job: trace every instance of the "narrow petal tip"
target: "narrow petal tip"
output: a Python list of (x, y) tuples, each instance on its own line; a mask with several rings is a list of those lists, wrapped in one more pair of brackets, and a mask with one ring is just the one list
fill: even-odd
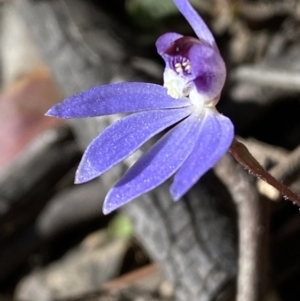
[(81, 177), (76, 174), (74, 181), (74, 184), (82, 184), (86, 182), (87, 181), (84, 181)]
[(107, 210), (103, 207), (102, 209), (102, 213), (105, 215), (107, 215), (112, 212)]
[(182, 195), (171, 186), (170, 189), (170, 193), (173, 200), (174, 201), (176, 202), (180, 200), (182, 196)]
[(214, 38), (210, 30), (207, 26), (203, 20), (192, 6), (189, 1), (190, 0), (173, 0), (178, 9), (181, 13), (186, 19), (189, 23), (200, 40), (202, 40), (202, 39), (208, 43), (212, 46), (216, 47)]
[(82, 166), (82, 164), (80, 164), (76, 172), (74, 183), (76, 184), (80, 184), (85, 183), (99, 176), (99, 173), (96, 172), (91, 169), (87, 168), (85, 167), (87, 166)]
[(55, 106), (51, 107), (44, 115), (50, 117), (60, 117), (59, 115), (59, 111), (55, 108), (57, 107)]
[(67, 105), (64, 105), (64, 102), (59, 102), (50, 108), (45, 114), (45, 116), (66, 119), (72, 118), (72, 116), (68, 116), (69, 108)]
[(103, 214), (106, 215), (110, 213), (119, 208), (125, 204), (131, 201), (133, 199), (129, 199), (125, 200), (120, 197), (121, 196), (117, 194), (113, 195), (114, 188), (112, 188), (108, 193), (104, 201), (103, 207), (102, 210)]
[(103, 214), (106, 215), (110, 214), (112, 212), (119, 207), (112, 207), (108, 206), (104, 203), (102, 210)]

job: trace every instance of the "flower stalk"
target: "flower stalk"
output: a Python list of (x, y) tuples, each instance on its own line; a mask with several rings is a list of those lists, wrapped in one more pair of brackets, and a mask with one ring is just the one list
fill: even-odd
[(261, 166), (259, 162), (253, 157), (245, 145), (234, 138), (233, 142), (229, 149), (229, 151), (236, 160), (250, 173), (260, 179), (264, 181), (279, 191), (282, 195), (284, 199), (292, 201), (296, 205), (300, 206), (300, 196), (291, 190), (286, 186), (282, 183), (277, 180)]

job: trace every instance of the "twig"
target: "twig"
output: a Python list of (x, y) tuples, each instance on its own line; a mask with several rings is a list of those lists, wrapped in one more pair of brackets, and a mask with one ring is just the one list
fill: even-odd
[[(60, 298), (52, 299), (52, 301), (100, 301), (135, 300), (139, 299), (147, 301), (152, 300), (156, 300), (157, 290), (159, 289), (159, 285), (164, 278), (163, 274), (158, 265), (152, 264), (145, 267), (140, 268), (135, 271), (131, 272), (120, 277), (116, 279), (105, 283), (96, 291), (88, 292), (69, 297), (64, 297)], [(165, 298), (161, 297), (160, 300), (170, 299), (166, 297)], [(10, 300), (2, 300), (5, 301), (12, 301)], [(2, 301), (1, 297), (0, 301)]]
[[(271, 169), (269, 171), (270, 174), (280, 181), (284, 181), (287, 184), (291, 184), (299, 174), (300, 168), (300, 145), (298, 147), (287, 156), (286, 156), (281, 160)], [(280, 199), (280, 192), (269, 185), (265, 182), (259, 179), (258, 185), (260, 192), (267, 196), (270, 200), (276, 201)]]
[(239, 256), (238, 269), (237, 292), (237, 301), (256, 301), (263, 300), (266, 278), (265, 280), (267, 266), (266, 261), (266, 246), (268, 230), (268, 225), (267, 202), (261, 202), (253, 180), (249, 177), (243, 169), (235, 163), (232, 157), (225, 155), (215, 168), (217, 174), (228, 189), (237, 207), (238, 217), (239, 241)]
[(300, 167), (300, 146), (299, 146), (294, 150), (274, 167), (270, 170), (270, 173), (278, 180), (287, 182), (289, 184), (292, 179), (295, 175), (299, 173)]
[(252, 83), (261, 86), (266, 86), (296, 92), (300, 92), (300, 72), (295, 72), (295, 71), (275, 69), (270, 67), (250, 66), (244, 65), (232, 71), (231, 76), (234, 80)]
[(290, 152), (290, 151), (280, 147), (268, 144), (264, 142), (257, 140), (253, 138), (248, 138), (246, 139), (241, 137), (237, 137), (238, 141), (242, 143), (248, 148), (250, 152), (264, 168), (268, 168), (268, 167), (277, 165), (287, 157), (289, 156)]

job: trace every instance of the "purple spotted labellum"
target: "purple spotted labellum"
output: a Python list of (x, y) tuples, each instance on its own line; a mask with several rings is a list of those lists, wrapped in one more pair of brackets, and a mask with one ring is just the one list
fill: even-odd
[(133, 199), (153, 189), (174, 175), (174, 179), (170, 189), (171, 195), (175, 201), (181, 198), (198, 180), (203, 174), (213, 166), (228, 149), (233, 140), (234, 130), (231, 121), (216, 110), (215, 106), (219, 99), (226, 77), (226, 71), (224, 62), (219, 52), (214, 39), (209, 29), (187, 0), (174, 0), (175, 4), (193, 28), (198, 38), (186, 37), (176, 33), (166, 33), (157, 40), (156, 45), (158, 52), (166, 63), (164, 74), (164, 86), (146, 83), (121, 83), (99, 86), (70, 97), (57, 104), (48, 111), (46, 115), (64, 118), (78, 118), (100, 116), (121, 113), (134, 113), (116, 122), (93, 140), (86, 150), (76, 173), (76, 183), (86, 182), (100, 175), (130, 155), (153, 136), (166, 129), (171, 128), (155, 145), (140, 158), (110, 190), (104, 202), (103, 211), (106, 214), (127, 203)]

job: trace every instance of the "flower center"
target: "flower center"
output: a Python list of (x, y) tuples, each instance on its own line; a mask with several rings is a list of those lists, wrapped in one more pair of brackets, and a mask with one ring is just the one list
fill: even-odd
[(165, 70), (164, 75), (164, 85), (167, 89), (168, 94), (174, 98), (179, 99), (177, 98), (188, 96), (190, 92), (192, 87), (192, 83), (189, 84), (190, 80), (186, 77), (184, 76), (180, 76), (184, 71), (184, 69), (180, 66), (182, 65), (178, 65), (176, 70), (169, 69), (169, 68)]
[(171, 44), (165, 51), (165, 55), (167, 56), (167, 62), (170, 68), (172, 69), (179, 75), (187, 76), (191, 76), (191, 63), (189, 59), (188, 58), (188, 53), (190, 48), (196, 43), (201, 44), (201, 41), (195, 38), (191, 37), (182, 37), (172, 43)]
[(224, 85), (225, 71), (223, 60), (219, 58), (219, 54), (206, 42), (192, 37), (181, 37), (174, 41), (163, 51), (162, 56), (166, 62), (166, 66), (164, 74), (164, 85), (167, 89), (169, 95), (177, 99), (181, 97), (189, 97), (190, 101), (196, 108), (200, 109), (204, 106), (209, 107), (215, 106), (219, 97), (220, 87)]
[(178, 74), (190, 74), (191, 72), (191, 68), (190, 61), (186, 58), (180, 58), (180, 61), (174, 64), (175, 70)]
[(167, 89), (169, 95), (177, 99), (181, 97), (188, 96), (193, 86), (191, 81), (193, 80), (191, 72), (192, 69), (191, 62), (188, 57), (188, 52), (191, 46), (195, 43), (201, 43), (200, 41), (192, 37), (182, 37), (170, 44), (170, 45), (164, 52), (167, 65), (164, 74), (164, 85)]

